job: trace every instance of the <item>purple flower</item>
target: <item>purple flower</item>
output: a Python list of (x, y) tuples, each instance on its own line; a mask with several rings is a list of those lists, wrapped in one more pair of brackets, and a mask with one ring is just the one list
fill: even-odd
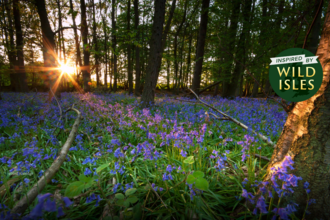
[(88, 176), (88, 175), (92, 174), (92, 171), (88, 168), (86, 168), (84, 172), (84, 175)]
[(171, 165), (168, 165), (166, 169), (167, 172), (171, 173), (172, 171), (173, 170)]
[(62, 199), (65, 204), (65, 207), (68, 207), (72, 204), (74, 203), (67, 197), (65, 197)]
[(259, 207), (260, 212), (263, 213), (268, 213), (266, 207), (267, 209), (267, 206), (265, 202), (265, 200), (263, 196), (260, 196), (258, 199), (256, 206), (258, 209)]

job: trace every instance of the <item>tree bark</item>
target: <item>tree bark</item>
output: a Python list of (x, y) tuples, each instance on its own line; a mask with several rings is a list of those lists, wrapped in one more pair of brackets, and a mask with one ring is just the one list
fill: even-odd
[(98, 47), (98, 42), (96, 30), (95, 10), (95, 5), (94, 0), (92, 0), (93, 10), (93, 39), (94, 49), (95, 67), (96, 79), (97, 83), (97, 87), (100, 87), (100, 83), (99, 68), (99, 57), (98, 52), (99, 54)]
[(165, 4), (166, 0), (155, 0), (154, 5), (155, 9), (153, 22), (152, 35), (150, 43), (150, 50), (148, 64), (146, 71), (145, 83), (141, 99), (141, 106), (146, 107), (150, 105), (150, 103), (154, 103), (155, 89), (157, 82), (159, 71), (160, 64), (158, 63), (161, 61), (162, 53), (162, 42), (163, 28), (165, 13)]
[[(277, 17), (275, 23), (275, 27), (273, 28), (277, 31), (274, 33), (279, 33), (281, 29), (281, 24), (283, 19), (282, 19), (284, 8), (285, 0), (280, 0), (279, 3), (281, 4), (279, 4)], [(269, 77), (267, 75), (265, 86), (265, 93), (270, 96), (273, 90), (271, 86), (269, 81)], [(272, 46), (273, 44), (274, 46), (276, 39), (277, 38), (273, 38)]]
[(83, 79), (84, 85), (84, 92), (88, 92), (90, 91), (90, 87), (89, 83), (91, 82), (90, 70), (90, 66), (89, 62), (90, 56), (89, 46), (87, 36), (88, 38), (88, 28), (86, 20), (86, 9), (85, 0), (80, 0), (81, 16), (81, 32), (83, 44), (84, 65), (82, 68)]
[[(50, 68), (47, 72), (47, 77), (48, 81), (46, 82), (47, 86), (47, 87), (51, 87), (57, 97), (60, 98), (60, 92), (57, 88), (59, 84), (60, 79), (59, 72), (53, 69), (57, 67), (57, 65), (54, 48), (55, 50), (55, 44), (54, 33), (51, 29), (47, 14), (45, 3), (45, 0), (37, 0), (39, 1), (35, 1), (35, 3), (40, 19), (42, 32), (43, 44), (44, 66)], [(52, 94), (49, 90), (49, 102), (52, 98)]]
[(202, 5), (201, 19), (200, 23), (198, 40), (196, 54), (196, 62), (193, 75), (192, 90), (196, 93), (198, 94), (200, 88), (201, 78), (202, 68), (203, 62), (204, 50), (206, 35), (208, 20), (208, 10), (210, 2), (210, 0), (203, 0)]
[[(140, 60), (140, 48), (139, 46), (135, 46), (135, 75), (136, 79), (135, 84), (135, 94), (136, 96), (140, 95), (140, 77), (141, 73)], [(139, 2), (138, 0), (134, 0), (134, 21), (136, 33), (136, 41), (139, 42), (139, 10), (138, 5), (139, 7)]]
[(116, 6), (115, 8), (116, 1), (114, 0), (112, 2), (112, 10), (111, 14), (112, 26), (112, 40), (113, 58), (113, 78), (114, 76), (113, 91), (116, 92), (117, 90), (117, 57), (116, 48), (117, 44), (116, 31), (116, 25), (115, 14)]
[[(267, 28), (266, 21), (267, 23), (267, 0), (263, 0), (262, 3), (262, 15), (261, 28), (259, 38), (259, 45), (262, 47), (264, 44), (266, 36)], [(256, 81), (254, 82), (251, 96), (254, 97), (256, 97), (257, 96), (261, 77), (261, 73), (259, 72), (255, 73), (255, 75)], [(262, 52), (264, 51), (260, 51), (260, 54), (264, 53)], [(258, 53), (255, 57), (259, 57)]]
[(22, 32), (20, 16), (20, 11), (19, 4), (18, 0), (13, 0), (13, 12), (15, 25), (16, 33), (16, 40), (17, 60), (17, 73), (20, 90), (20, 92), (28, 92), (28, 90), (27, 79), (24, 64), (24, 58), (23, 49), (24, 45)]
[[(132, 68), (131, 51), (131, 40), (129, 36), (127, 48), (128, 70), (127, 69), (128, 73), (128, 93), (129, 95), (133, 93), (133, 77)], [(130, 33), (130, 19), (131, 2), (132, 1), (128, 0), (127, 18), (127, 25), (128, 37)]]
[[(235, 47), (236, 37), (238, 26), (238, 20), (240, 9), (241, 1), (237, 0), (232, 1), (232, 10), (230, 18), (230, 26), (228, 30), (228, 40), (226, 44), (226, 42), (222, 42), (224, 47), (225, 46), (227, 51), (232, 52), (233, 52)], [(222, 91), (222, 95), (227, 94), (227, 90), (229, 89), (232, 75), (232, 67), (233, 57), (231, 56), (226, 56), (225, 62), (225, 66), (223, 71), (224, 79)]]
[(104, 43), (105, 59), (105, 67), (104, 82), (104, 86), (106, 90), (108, 88), (107, 84), (108, 85), (107, 79), (108, 75), (107, 62), (108, 64), (108, 50), (107, 45), (108, 41), (107, 28), (106, 20), (107, 12), (107, 4), (106, 6), (107, 0), (104, 1), (105, 7), (104, 15), (102, 17), (103, 24), (104, 38)]
[(72, 17), (74, 34), (76, 50), (77, 54), (76, 65), (77, 67), (79, 63), (79, 67), (82, 67), (82, 63), (80, 49), (78, 37), (77, 30), (77, 28), (75, 20), (75, 13), (73, 9), (73, 7), (72, 0), (69, 1), (70, 5), (70, 9)]
[[(269, 180), (271, 175), (271, 168), (280, 164), (287, 155), (292, 157), (294, 161), (294, 169), (292, 173), (303, 178), (303, 182), (309, 181), (311, 191), (308, 198), (316, 199), (316, 204), (311, 205), (308, 210), (312, 213), (306, 216), (306, 219), (330, 219), (330, 174), (329, 170), (330, 162), (330, 85), (330, 70), (328, 61), (330, 48), (330, 4), (329, 4), (326, 15), (320, 42), (316, 55), (323, 67), (323, 81), (320, 89), (315, 95), (306, 101), (298, 102), (289, 114), (281, 135), (278, 141), (268, 168), (268, 174), (265, 180)], [(296, 188), (292, 198), (299, 206), (297, 213), (302, 213), (306, 205), (306, 194), (301, 182), (297, 188)]]
[(235, 97), (237, 93), (237, 87), (241, 85), (239, 83), (243, 80), (241, 76), (243, 71), (244, 71), (243, 67), (241, 63), (245, 64), (246, 58), (246, 40), (248, 39), (250, 30), (250, 19), (252, 0), (247, 0), (244, 2), (243, 17), (243, 29), (238, 42), (237, 47), (236, 55), (235, 55), (237, 60), (232, 77), (232, 81), (229, 84), (229, 86), (223, 94), (224, 97)]
[[(7, 29), (5, 29), (6, 45), (7, 48), (8, 58), (10, 66), (10, 72), (9, 70), (10, 75), (10, 79), (13, 90), (19, 92), (20, 90), (18, 79), (20, 78), (18, 78), (14, 69), (16, 62), (16, 56), (14, 48), (15, 48), (14, 39), (14, 34), (12, 20), (13, 20), (12, 17), (11, 10), (9, 6), (8, 0), (4, 0), (5, 9), (7, 14), (8, 20), (8, 27), (4, 18), (4, 24)], [(4, 10), (3, 12), (3, 17), (4, 15)], [(8, 33), (7, 35), (7, 31), (8, 29)], [(8, 35), (9, 33), (9, 37)]]
[[(314, 54), (316, 53), (319, 40), (321, 24), (321, 18), (322, 12), (323, 0), (317, 0), (319, 1), (315, 1), (314, 10), (314, 14), (318, 13), (316, 16), (316, 18), (312, 31), (309, 44), (308, 45), (307, 50), (308, 50)], [(318, 8), (320, 7), (320, 9), (318, 12)]]

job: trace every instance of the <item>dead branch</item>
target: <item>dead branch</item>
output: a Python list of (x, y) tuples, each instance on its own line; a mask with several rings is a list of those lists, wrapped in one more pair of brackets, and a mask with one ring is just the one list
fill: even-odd
[(210, 108), (224, 116), (227, 119), (225, 120), (229, 120), (235, 123), (246, 130), (250, 131), (255, 134), (259, 137), (264, 141), (270, 145), (275, 148), (275, 144), (265, 136), (259, 133), (258, 133), (252, 129), (235, 119), (217, 109), (210, 105), (202, 101), (199, 97), (193, 90), (189, 89), (195, 96), (199, 102), (200, 102), (206, 106)]
[(79, 110), (78, 110), (71, 106), (70, 110), (72, 110), (76, 112), (77, 113), (77, 117), (72, 127), (72, 129), (69, 135), (58, 156), (44, 174), (39, 180), (20, 201), (15, 205), (11, 211), (12, 214), (23, 214), (24, 212), (37, 196), (44, 188), (46, 185), (60, 168), (66, 158), (68, 152), (70, 147), (74, 140), (76, 135), (81, 118), (81, 114)]
[(80, 131), (80, 133), (81, 133), (87, 137), (89, 141), (89, 143), (92, 143), (92, 141), (88, 134), (86, 132)]
[(19, 119), (21, 115), (21, 106), (19, 106), (17, 116)]
[(210, 85), (199, 91), (198, 95), (202, 95), (200, 94), (206, 91), (206, 90), (211, 88), (221, 83), (222, 81), (223, 80), (219, 81)]
[(258, 154), (254, 154), (253, 156), (267, 161), (270, 162), (270, 159), (264, 156), (262, 156)]

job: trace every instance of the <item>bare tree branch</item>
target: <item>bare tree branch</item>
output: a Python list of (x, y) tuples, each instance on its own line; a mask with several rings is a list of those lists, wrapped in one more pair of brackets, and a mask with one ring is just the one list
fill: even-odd
[(202, 101), (198, 96), (193, 90), (189, 89), (195, 96), (199, 102), (200, 102), (206, 106), (210, 108), (224, 116), (227, 119), (225, 120), (229, 120), (235, 123), (241, 127), (249, 131), (250, 131), (259, 137), (268, 144), (273, 147), (275, 147), (275, 144), (265, 136), (259, 133), (258, 133), (252, 129), (235, 119), (225, 113)]
[(20, 201), (15, 205), (11, 211), (12, 214), (23, 214), (24, 212), (37, 196), (44, 188), (46, 185), (60, 168), (66, 158), (68, 152), (70, 147), (74, 140), (76, 135), (81, 118), (81, 114), (79, 110), (75, 109), (73, 105), (70, 109), (71, 110), (75, 111), (77, 113), (77, 117), (74, 123), (71, 131), (69, 135), (58, 156), (44, 174), (39, 180)]

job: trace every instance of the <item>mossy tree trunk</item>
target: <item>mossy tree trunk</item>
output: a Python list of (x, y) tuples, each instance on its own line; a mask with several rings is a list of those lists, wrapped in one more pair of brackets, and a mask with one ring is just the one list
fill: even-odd
[[(330, 219), (330, 126), (330, 87), (329, 82), (330, 78), (329, 69), (330, 39), (330, 5), (329, 3), (326, 16), (320, 43), (316, 54), (323, 68), (323, 81), (320, 89), (315, 95), (306, 101), (298, 102), (289, 114), (283, 130), (273, 154), (271, 161), (268, 167), (268, 174), (265, 179), (269, 181), (271, 174), (271, 168), (278, 165), (284, 160), (285, 156), (291, 156), (295, 164), (292, 173), (303, 178), (303, 182), (309, 182), (311, 191), (308, 198), (316, 199), (316, 204), (311, 205), (308, 209), (312, 214), (306, 216), (306, 219)], [(291, 198), (298, 204), (301, 210), (296, 213), (302, 213), (306, 205), (307, 197), (302, 181)]]

